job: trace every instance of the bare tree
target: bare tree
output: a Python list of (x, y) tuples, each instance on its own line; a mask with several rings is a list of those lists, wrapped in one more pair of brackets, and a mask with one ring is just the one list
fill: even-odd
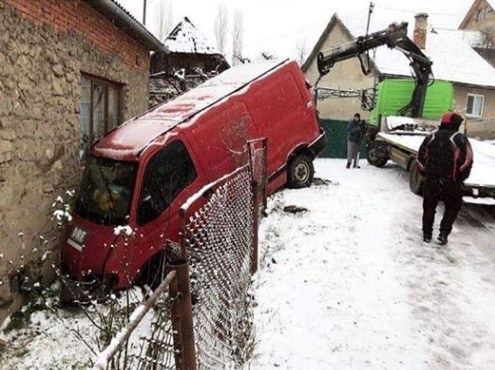
[(173, 24), (173, 9), (172, 5), (171, 0), (160, 0), (158, 4), (157, 11), (155, 15), (156, 19), (157, 29), (157, 35), (159, 40), (163, 42), (171, 31)]
[(301, 65), (304, 63), (307, 56), (308, 50), (306, 42), (306, 40), (302, 40), (304, 41), (299, 42), (296, 46), (297, 59), (300, 65)]
[(495, 27), (487, 27), (481, 31), (482, 39), (482, 43), (481, 47), (486, 48), (494, 48), (495, 46)]
[(228, 16), (227, 7), (224, 5), (220, 5), (218, 9), (217, 14), (215, 20), (214, 29), (217, 47), (221, 54), (225, 54), (226, 41), (228, 29)]
[(242, 56), (243, 42), (244, 26), (243, 13), (239, 8), (234, 11), (233, 18), (232, 41), (233, 42), (232, 46), (233, 58), (233, 64), (237, 64), (237, 62), (244, 58)]

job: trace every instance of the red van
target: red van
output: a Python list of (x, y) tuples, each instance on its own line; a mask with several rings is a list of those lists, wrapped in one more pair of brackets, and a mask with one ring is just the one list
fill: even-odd
[[(75, 208), (74, 221), (62, 253), (63, 269), (78, 282), (111, 277), (113, 288), (120, 289), (131, 284), (153, 265), (152, 261), (163, 252), (167, 240), (178, 241), (178, 220), (180, 206), (205, 185), (238, 168), (247, 139), (268, 138), (267, 162), (268, 194), (272, 193), (286, 184), (295, 188), (309, 186), (313, 176), (313, 160), (325, 147), (325, 136), (317, 118), (313, 98), (303, 74), (296, 62), (285, 62), (240, 65), (230, 69), (170, 102), (160, 105), (138, 117), (131, 119), (109, 133), (92, 147), (81, 183)], [(132, 237), (124, 238), (114, 231), (121, 225), (132, 231)]]

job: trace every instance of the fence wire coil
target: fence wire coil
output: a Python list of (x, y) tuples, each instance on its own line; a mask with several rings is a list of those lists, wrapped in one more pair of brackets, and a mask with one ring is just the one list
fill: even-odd
[(139, 354), (134, 357), (136, 364), (133, 368), (137, 370), (175, 370), (175, 355), (173, 329), (171, 317), (171, 307), (174, 303), (174, 298), (167, 294), (161, 297), (155, 305), (150, 330), (148, 335), (140, 338), (141, 344)]

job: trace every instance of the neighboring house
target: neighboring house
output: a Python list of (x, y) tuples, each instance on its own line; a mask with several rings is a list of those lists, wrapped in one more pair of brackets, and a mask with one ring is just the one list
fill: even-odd
[(495, 66), (495, 0), (475, 0), (465, 16), (458, 29), (466, 33), (476, 34), (475, 36), (470, 39), (475, 41), (471, 45), (479, 54), (493, 66)]
[[(166, 51), (165, 47), (114, 0), (36, 0), (0, 0), (0, 224), (0, 279), (5, 284), (0, 284), (0, 322), (13, 307), (15, 285), (9, 290), (9, 281), (15, 269), (26, 269), (44, 248), (56, 246), (59, 235), (51, 225), (51, 205), (60, 194), (66, 198), (65, 191), (76, 188), (81, 170), (81, 157), (95, 140), (125, 120), (148, 109), (148, 78), (150, 62), (150, 51)], [(12, 261), (11, 267), (6, 261)]]
[(466, 14), (463, 20), (459, 26), (459, 29), (464, 30), (487, 31), (495, 31), (495, 0), (475, 0), (470, 8)]
[(197, 85), (210, 77), (223, 71), (230, 67), (222, 54), (214, 47), (209, 44), (206, 38), (193, 24), (186, 16), (171, 32), (165, 40), (164, 43), (169, 52), (165, 53), (154, 53), (151, 58), (150, 93), (151, 105), (168, 100), (181, 93)]
[[(428, 29), (427, 22), (427, 15), (418, 15), (415, 30), (410, 29), (409, 33), (414, 35), (413, 39), (433, 61), (434, 79), (453, 82), (454, 88), (455, 109), (469, 117), (468, 128), (469, 134), (476, 136), (490, 137), (495, 135), (495, 69), (470, 47), (469, 43), (457, 34), (440, 30)], [(388, 78), (411, 78), (411, 73), (408, 59), (399, 51), (381, 47), (376, 50), (371, 75), (364, 76), (357, 58), (338, 63), (331, 69), (330, 73), (322, 78), (318, 86), (342, 89), (361, 89), (372, 88), (376, 83)], [(318, 79), (316, 60), (317, 53), (339, 43), (349, 41), (366, 33), (366, 21), (357, 17), (334, 14), (303, 66), (304, 71), (311, 84)], [(329, 99), (317, 102), (321, 118), (348, 119), (356, 112), (360, 112), (360, 102), (356, 99)], [(390, 23), (401, 19), (376, 20), (377, 16), (373, 15), (375, 21), (371, 23), (371, 32), (386, 28)]]

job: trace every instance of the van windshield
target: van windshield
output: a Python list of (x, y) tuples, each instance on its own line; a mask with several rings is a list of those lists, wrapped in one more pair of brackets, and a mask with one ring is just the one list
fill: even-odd
[(127, 218), (130, 206), (136, 173), (137, 163), (122, 162), (96, 157), (90, 157), (87, 162), (87, 166), (82, 179), (75, 210), (78, 215), (88, 220), (96, 223), (115, 226), (127, 223)]

